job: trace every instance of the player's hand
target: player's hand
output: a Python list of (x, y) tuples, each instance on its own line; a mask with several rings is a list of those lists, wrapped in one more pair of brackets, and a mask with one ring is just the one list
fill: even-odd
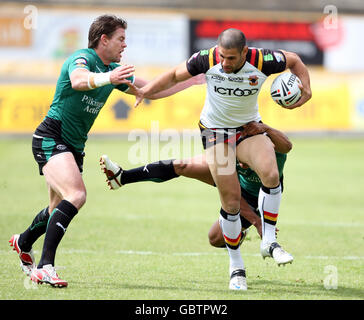
[(303, 86), (302, 84), (299, 84), (299, 87), (301, 91), (301, 98), (294, 104), (290, 106), (283, 106), (284, 108), (289, 109), (294, 109), (301, 106), (309, 100), (311, 99), (312, 95), (311, 89)]
[(140, 88), (139, 88), (133, 83), (129, 80), (125, 79), (124, 80), (120, 80), (121, 85), (122, 84), (125, 84), (129, 86), (129, 90), (128, 93), (130, 92), (131, 94), (136, 95), (137, 95), (140, 90)]
[(127, 78), (133, 75), (135, 71), (135, 67), (131, 65), (122, 65), (118, 67), (111, 71), (110, 78), (111, 83), (115, 85), (124, 84), (122, 83), (128, 84), (126, 78)]
[(248, 123), (243, 126), (243, 130), (241, 131), (242, 135), (242, 137), (251, 136), (252, 136), (263, 133), (267, 130), (267, 126), (265, 124), (254, 121)]
[(135, 108), (142, 102), (145, 96), (143, 89), (141, 89), (139, 88), (136, 93), (135, 95), (136, 99), (136, 101), (134, 105)]

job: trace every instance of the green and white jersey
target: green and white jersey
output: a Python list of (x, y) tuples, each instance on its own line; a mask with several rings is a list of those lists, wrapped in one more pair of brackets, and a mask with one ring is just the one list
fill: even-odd
[[(258, 197), (260, 188), (262, 184), (260, 179), (256, 173), (251, 169), (250, 168), (244, 169), (243, 169), (238, 163), (236, 167), (237, 171), (239, 180), (241, 187), (247, 191), (250, 194), (256, 197)], [(286, 162), (287, 154), (280, 153), (276, 152), (276, 156), (279, 173), (280, 179), (283, 175), (283, 170), (285, 162)]]
[[(61, 136), (64, 142), (72, 146), (75, 150), (79, 152), (83, 150), (87, 139), (87, 135), (100, 111), (114, 88), (125, 92), (130, 88), (125, 84), (115, 86), (111, 84), (87, 91), (78, 91), (73, 89), (70, 80), (70, 74), (77, 68), (87, 69), (91, 72), (98, 73), (102, 73), (110, 71), (119, 66), (116, 62), (109, 65), (105, 65), (93, 49), (81, 49), (72, 54), (64, 63), (62, 67), (60, 76), (57, 83), (56, 90), (53, 101), (46, 117), (51, 118), (60, 122)], [(127, 79), (134, 83), (134, 76)]]

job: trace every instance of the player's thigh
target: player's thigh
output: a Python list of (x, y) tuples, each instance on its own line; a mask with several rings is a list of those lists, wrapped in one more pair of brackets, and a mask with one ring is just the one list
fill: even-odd
[(236, 173), (236, 151), (235, 146), (229, 145), (231, 144), (221, 142), (207, 148), (206, 151), (206, 160), (209, 167), (210, 172), (216, 183), (216, 178), (226, 175), (231, 175)]
[(43, 173), (49, 186), (60, 198), (68, 200), (77, 207), (82, 206), (85, 200), (86, 194), (86, 189), (80, 172), (72, 152), (64, 152), (51, 157), (43, 168)]
[(257, 173), (260, 178), (273, 170), (278, 172), (275, 153), (274, 149), (274, 145), (268, 137), (264, 135), (255, 135), (244, 140), (237, 146), (236, 151), (237, 157), (239, 161), (247, 164)]
[(240, 198), (240, 186), (236, 172), (236, 159), (235, 150), (229, 145), (225, 143), (217, 143), (219, 144), (210, 147), (206, 149), (206, 160), (211, 174), (220, 193), (224, 194), (234, 192), (239, 194), (239, 200)]

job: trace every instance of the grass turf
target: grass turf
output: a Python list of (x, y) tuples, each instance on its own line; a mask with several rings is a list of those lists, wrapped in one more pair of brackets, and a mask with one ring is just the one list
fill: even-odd
[[(57, 272), (70, 283), (67, 289), (53, 289), (45, 285), (35, 286), (21, 272), (16, 255), (7, 244), (12, 234), (22, 232), (31, 222), (35, 214), (47, 205), (47, 194), (44, 178), (39, 176), (31, 151), (31, 139), (0, 139), (0, 200), (1, 212), (0, 235), (0, 299), (40, 299), (153, 300), (207, 300), (264, 299), (299, 300), (364, 299), (364, 217), (363, 213), (364, 167), (364, 141), (360, 139), (292, 139), (294, 146), (288, 157), (285, 172), (285, 188), (278, 223), (278, 242), (296, 258), (291, 266), (277, 267), (272, 259), (263, 260), (259, 253), (259, 239), (255, 229), (251, 230), (241, 249), (247, 271), (248, 292), (233, 292), (228, 289), (228, 258), (226, 250), (213, 248), (208, 243), (207, 234), (212, 223), (218, 218), (219, 204), (217, 190), (200, 182), (182, 177), (162, 184), (146, 182), (126, 186), (117, 191), (107, 191), (98, 163), (99, 156), (105, 153), (128, 169), (128, 152), (132, 144), (124, 140), (91, 137), (87, 143), (84, 179), (88, 192), (88, 201), (72, 222), (58, 249), (56, 259)], [(39, 260), (43, 237), (33, 246)], [(337, 288), (328, 289), (336, 283), (328, 281), (333, 276), (337, 281)]]

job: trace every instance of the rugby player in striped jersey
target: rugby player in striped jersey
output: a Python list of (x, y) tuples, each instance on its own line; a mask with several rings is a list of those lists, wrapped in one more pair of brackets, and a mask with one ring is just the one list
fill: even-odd
[(263, 222), (263, 232), (261, 244), (261, 253), (263, 257), (272, 256), (281, 264), (292, 262), (292, 256), (283, 250), (276, 241), (275, 228), (270, 222), (277, 221), (281, 198), (281, 188), (278, 169), (273, 145), (269, 138), (262, 134), (243, 138), (240, 128), (248, 122), (261, 120), (258, 108), (258, 96), (262, 85), (269, 75), (281, 72), (288, 69), (301, 80), (301, 98), (293, 105), (285, 108), (293, 109), (301, 106), (311, 98), (310, 78), (307, 68), (296, 53), (279, 50), (260, 49), (248, 47), (244, 33), (237, 29), (231, 28), (221, 32), (218, 38), (216, 47), (195, 53), (189, 60), (167, 71), (149, 83), (137, 93), (136, 106), (143, 100), (144, 96), (159, 92), (199, 74), (205, 74), (207, 86), (207, 91), (204, 106), (201, 113), (199, 125), (201, 132), (201, 136), (210, 170), (219, 193), (221, 205), (220, 212), (220, 222), (230, 258), (230, 271), (231, 277), (229, 288), (243, 291), (244, 286), (239, 284), (241, 279), (239, 270), (243, 270), (243, 263), (239, 249), (241, 233), (240, 208), (240, 186), (236, 173), (235, 162), (237, 158), (241, 163), (245, 163), (256, 172), (262, 182), (259, 194), (259, 205)]

